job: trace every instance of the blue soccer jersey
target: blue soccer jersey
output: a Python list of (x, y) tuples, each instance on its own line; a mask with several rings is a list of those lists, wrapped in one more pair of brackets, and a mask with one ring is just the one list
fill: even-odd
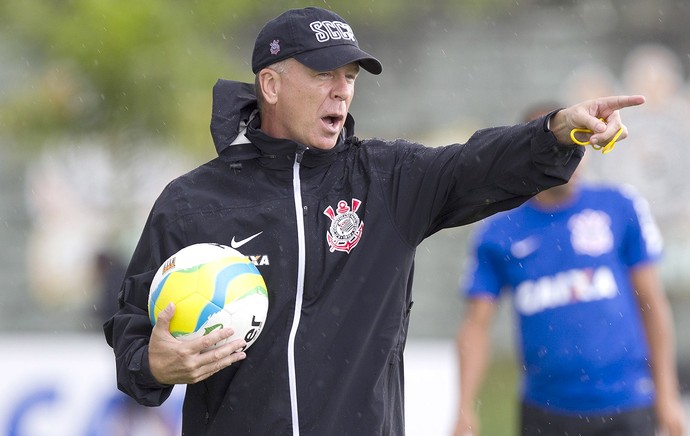
[(651, 216), (647, 202), (628, 188), (594, 187), (580, 186), (569, 203), (552, 210), (540, 209), (535, 202), (529, 202), (514, 210), (497, 215), (485, 221), (476, 236), (474, 255), (464, 287), (469, 298), (480, 297), (498, 298), (502, 290), (510, 291), (519, 327), (519, 346), (524, 370), (523, 397), (526, 402), (568, 413), (606, 413), (653, 404), (654, 394), (648, 359), (648, 349), (641, 317), (630, 280), (630, 269), (637, 265), (658, 260), (662, 246), (660, 234)]

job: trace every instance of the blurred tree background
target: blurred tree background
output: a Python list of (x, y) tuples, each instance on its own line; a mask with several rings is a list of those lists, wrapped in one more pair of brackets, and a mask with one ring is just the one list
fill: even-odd
[[(129, 135), (164, 137), (172, 145), (209, 152), (206, 146), (210, 99), (209, 86), (220, 76), (251, 81), (249, 63), (253, 39), (262, 23), (287, 8), (305, 6), (305, 1), (258, 2), (245, 0), (146, 1), (126, 0), (27, 0), (1, 2), (0, 7), (0, 39), (10, 61), (3, 75), (13, 75), (12, 88), (0, 87), (0, 126), (16, 143), (35, 148), (55, 136), (95, 133), (109, 137), (116, 148)], [(387, 0), (325, 0), (314, 4), (336, 10), (355, 25), (362, 41), (407, 39), (423, 32), (449, 31), (441, 26), (483, 23), (488, 27), (501, 27), (507, 19), (523, 16), (541, 8), (569, 13), (585, 12), (594, 2), (570, 0), (463, 0), (435, 0), (423, 2)], [(687, 14), (686, 2), (662, 0), (658, 2), (604, 2), (617, 19), (595, 24), (633, 42), (640, 30), (666, 36), (683, 29), (676, 22)], [(588, 16), (573, 16), (587, 26)], [(640, 21), (639, 16), (652, 18), (648, 21)]]
[[(114, 147), (123, 142), (123, 134), (162, 137), (174, 145), (193, 149), (206, 143), (210, 101), (210, 85), (220, 76), (251, 80), (249, 64), (252, 42), (259, 24), (287, 8), (304, 6), (304, 1), (267, 2), (210, 0), (206, 1), (70, 0), (49, 1), (28, 0), (3, 2), (0, 6), (0, 34), (14, 62), (8, 66), (14, 76), (12, 89), (2, 89), (0, 104), (0, 127), (21, 146), (40, 147), (47, 139), (63, 135), (98, 134), (111, 138)], [(349, 20), (361, 23), (373, 32), (395, 32), (405, 28), (414, 28), (414, 22), (425, 16), (459, 11), (453, 1), (401, 2), (390, 0), (325, 1), (320, 6), (335, 8)], [(463, 14), (510, 5), (508, 0), (476, 0), (463, 5)]]

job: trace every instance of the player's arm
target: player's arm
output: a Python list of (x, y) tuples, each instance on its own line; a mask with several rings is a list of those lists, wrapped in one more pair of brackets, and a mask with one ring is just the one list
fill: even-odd
[(168, 385), (177, 384), (190, 384), (200, 382), (226, 367), (245, 358), (246, 354), (240, 350), (247, 345), (243, 339), (233, 341), (216, 348), (205, 351), (214, 344), (232, 336), (233, 330), (229, 328), (219, 329), (199, 338), (188, 341), (181, 341), (171, 335), (169, 331), (169, 325), (175, 309), (172, 303), (160, 313), (155, 326), (153, 327), (148, 348), (148, 356), (151, 373), (159, 383)]
[(479, 435), (479, 421), (476, 411), (476, 401), (488, 364), (490, 356), (490, 331), (496, 308), (496, 302), (492, 297), (469, 298), (463, 321), (459, 327), (456, 336), (456, 342), (459, 361), (459, 396), (455, 435), (459, 436), (472, 435)]
[(666, 434), (670, 436), (682, 436), (686, 419), (680, 398), (676, 364), (674, 343), (675, 339), (672, 320), (672, 315), (668, 301), (663, 291), (662, 283), (655, 264), (647, 263), (633, 268), (631, 278), (636, 294), (650, 348), (652, 372), (657, 395), (656, 406), (657, 417), (662, 434)]
[(627, 129), (621, 120), (620, 109), (643, 104), (645, 100), (643, 96), (637, 95), (635, 96), (614, 96), (594, 99), (579, 103), (557, 112), (549, 121), (549, 128), (561, 144), (573, 144), (569, 133), (574, 129), (588, 129), (593, 132), (588, 140), (593, 145), (608, 143), (617, 133), (622, 128), (622, 132), (617, 141), (627, 138)]

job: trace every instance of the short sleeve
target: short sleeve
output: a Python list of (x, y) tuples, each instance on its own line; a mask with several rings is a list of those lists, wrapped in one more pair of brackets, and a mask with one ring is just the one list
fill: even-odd
[(489, 237), (489, 231), (490, 225), (484, 223), (475, 235), (471, 246), (471, 250), (468, 256), (468, 264), (467, 273), (461, 282), (460, 287), (460, 295), (468, 298), (485, 297), (494, 298), (498, 298), (504, 285), (503, 274), (500, 267), (500, 255), (501, 247), (496, 243), (491, 241)]

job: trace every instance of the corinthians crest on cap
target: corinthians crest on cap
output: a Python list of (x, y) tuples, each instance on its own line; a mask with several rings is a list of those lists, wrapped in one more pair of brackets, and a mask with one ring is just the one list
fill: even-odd
[(339, 200), (336, 211), (330, 205), (322, 212), (331, 219), (331, 224), (326, 234), (326, 238), (331, 252), (338, 251), (349, 253), (358, 243), (362, 235), (364, 224), (356, 213), (361, 205), (361, 201), (353, 198), (351, 207), (345, 200)]
[(280, 45), (279, 40), (275, 39), (270, 44), (269, 48), (272, 55), (277, 55), (280, 51)]

